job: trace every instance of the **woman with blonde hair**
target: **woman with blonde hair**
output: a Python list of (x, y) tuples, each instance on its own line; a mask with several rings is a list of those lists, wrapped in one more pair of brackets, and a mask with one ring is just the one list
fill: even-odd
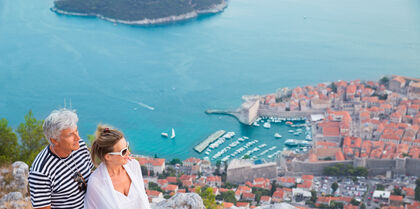
[(92, 145), (91, 152), (92, 159), (94, 163), (101, 161), (100, 164), (90, 177), (85, 200), (84, 207), (88, 209), (150, 209), (148, 198), (145, 192), (143, 179), (140, 166), (137, 160), (132, 160), (130, 156), (129, 145), (122, 132), (107, 126), (102, 125), (98, 125), (95, 135), (95, 139)]

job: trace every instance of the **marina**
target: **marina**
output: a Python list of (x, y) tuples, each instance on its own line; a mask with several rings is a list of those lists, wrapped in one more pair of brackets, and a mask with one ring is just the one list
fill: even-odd
[(225, 134), (226, 131), (224, 130), (218, 130), (212, 134), (199, 144), (194, 147), (194, 151), (195, 150), (199, 153), (203, 152), (203, 150), (207, 148), (209, 145), (210, 144), (216, 140), (224, 134)]
[[(265, 137), (261, 139), (253, 139), (247, 136), (239, 136), (235, 141), (234, 139), (235, 133), (231, 131), (224, 134), (218, 134), (221, 136), (209, 143), (204, 153), (212, 161), (220, 161), (222, 162), (229, 161), (236, 158), (267, 161), (274, 160), (278, 157), (280, 153), (301, 153), (308, 152), (312, 145), (312, 139), (311, 128), (309, 122), (303, 118), (287, 118), (265, 117), (259, 117), (250, 127), (263, 131), (272, 133), (271, 137)], [(231, 143), (227, 143), (228, 139), (232, 139)], [(288, 138), (282, 140), (283, 136)]]

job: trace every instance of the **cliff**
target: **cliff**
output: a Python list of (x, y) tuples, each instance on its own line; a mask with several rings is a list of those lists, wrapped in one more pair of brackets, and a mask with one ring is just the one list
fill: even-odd
[(55, 0), (52, 10), (59, 14), (83, 16), (94, 16), (113, 22), (117, 23), (141, 25), (158, 24), (184, 20), (197, 17), (200, 14), (216, 13), (222, 11), (227, 5), (225, 0), (120, 0), (116, 1), (112, 0)]

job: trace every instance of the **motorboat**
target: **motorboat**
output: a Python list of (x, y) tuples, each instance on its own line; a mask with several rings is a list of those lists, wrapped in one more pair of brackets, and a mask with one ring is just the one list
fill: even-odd
[(282, 135), (278, 134), (280, 133), (275, 133), (274, 136), (276, 138), (282, 138)]

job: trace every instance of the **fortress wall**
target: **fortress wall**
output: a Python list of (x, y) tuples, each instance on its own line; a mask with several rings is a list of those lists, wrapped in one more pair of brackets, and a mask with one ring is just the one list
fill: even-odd
[(267, 164), (258, 165), (246, 166), (238, 168), (231, 168), (233, 169), (228, 168), (227, 173), (227, 182), (238, 184), (243, 183), (247, 181), (252, 181), (256, 178), (258, 177), (262, 177), (271, 179), (277, 177), (277, 167), (276, 163), (265, 163)]
[(420, 178), (420, 159), (406, 159), (406, 175), (413, 176), (419, 176)]
[(298, 173), (310, 174), (315, 175), (323, 175), (323, 172), (324, 168), (336, 165), (337, 164), (353, 165), (353, 161), (349, 160), (345, 161), (334, 161), (314, 162), (309, 162), (293, 161), (292, 164), (291, 172)]

